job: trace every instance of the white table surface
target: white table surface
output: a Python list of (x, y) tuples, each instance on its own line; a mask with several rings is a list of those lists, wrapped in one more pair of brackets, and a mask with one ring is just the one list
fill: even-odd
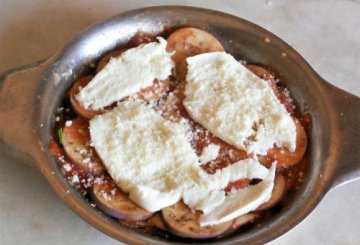
[[(251, 21), (271, 31), (293, 46), (314, 68), (322, 77), (339, 87), (360, 96), (360, 0), (300, 1), (273, 0), (269, 1), (238, 1), (234, 0), (220, 1), (149, 1), (97, 0), (85, 1), (65, 0), (61, 1), (51, 0), (44, 1), (0, 0), (0, 73), (10, 68), (34, 62), (50, 55), (72, 38), (76, 33), (89, 25), (126, 10), (153, 5), (191, 5), (214, 9), (233, 14)], [(93, 228), (71, 211), (50, 187), (40, 173), (24, 164), (8, 157), (0, 150), (0, 244), (80, 244), (118, 244), (118, 242)], [(272, 242), (273, 245), (288, 244), (360, 244), (360, 180), (334, 190), (327, 194), (320, 204), (303, 222), (286, 234)]]

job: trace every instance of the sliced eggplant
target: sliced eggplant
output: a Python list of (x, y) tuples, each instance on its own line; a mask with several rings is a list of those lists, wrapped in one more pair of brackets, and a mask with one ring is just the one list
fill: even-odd
[(93, 188), (91, 193), (94, 201), (101, 210), (113, 217), (132, 223), (131, 221), (142, 221), (147, 219), (153, 214), (140, 207), (130, 200), (127, 194), (120, 190), (112, 179), (108, 177), (94, 182)]
[(273, 191), (272, 192), (270, 199), (257, 208), (257, 211), (262, 211), (270, 208), (274, 206), (281, 200), (284, 195), (286, 191), (286, 181), (284, 176), (280, 174), (277, 174), (275, 178)]
[(241, 227), (249, 223), (254, 221), (259, 215), (260, 214), (252, 213), (248, 213), (234, 219), (230, 229), (237, 230)]
[(149, 220), (145, 220), (135, 221), (125, 220), (119, 219), (119, 222), (125, 226), (131, 228), (135, 229), (140, 228), (145, 228), (152, 227), (152, 224), (147, 221)]
[(198, 211), (192, 212), (182, 201), (176, 204), (166, 208), (162, 209), (162, 214), (165, 222), (171, 233), (172, 233), (181, 237), (193, 238), (202, 239), (216, 237), (221, 235), (225, 233), (229, 228), (232, 224), (232, 221), (226, 222), (216, 225), (210, 226), (206, 226), (202, 227), (199, 223), (199, 218), (202, 213)]
[(234, 219), (231, 226), (226, 233), (227, 235), (235, 232), (245, 225), (251, 223), (252, 221), (253, 223), (255, 219), (259, 217), (259, 214), (255, 213), (248, 213), (243, 215), (242, 215)]
[(187, 67), (186, 58), (203, 53), (219, 51), (224, 51), (224, 49), (220, 42), (213, 36), (209, 33), (205, 31), (198, 29), (190, 27), (185, 27), (177, 30), (170, 35), (167, 40), (167, 48), (168, 52), (175, 51), (175, 53), (172, 57), (175, 63), (175, 74), (176, 78), (180, 81), (184, 81), (186, 77), (187, 71)]
[(159, 213), (157, 213), (153, 215), (149, 220), (150, 224), (155, 227), (161, 230), (166, 230), (166, 228), (163, 220), (161, 216), (163, 216)]
[(64, 149), (67, 155), (73, 162), (77, 166), (86, 172), (91, 174), (98, 175), (104, 172), (105, 168), (102, 162), (98, 156), (94, 148), (90, 146), (90, 137), (88, 127), (88, 121), (79, 118), (66, 122), (63, 132), (63, 138), (62, 138)]

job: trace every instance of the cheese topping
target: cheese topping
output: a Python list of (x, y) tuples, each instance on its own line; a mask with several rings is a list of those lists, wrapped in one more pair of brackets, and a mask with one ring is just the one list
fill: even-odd
[(149, 107), (137, 101), (130, 101), (119, 102), (118, 107), (107, 113), (96, 117), (90, 121), (90, 132), (92, 143), (97, 151), (108, 171), (111, 176), (123, 191), (130, 193), (130, 198), (140, 206), (150, 211), (156, 211), (162, 208), (173, 204), (180, 200), (181, 192), (184, 185), (191, 182), (191, 178), (197, 178), (199, 168), (196, 154), (192, 148), (182, 126), (171, 122), (164, 119)]
[[(90, 132), (92, 143), (102, 160), (112, 178), (122, 190), (129, 193), (129, 197), (138, 205), (150, 211), (154, 212), (176, 203), (182, 198), (189, 207), (194, 210), (200, 210), (205, 213), (201, 218), (201, 225), (214, 224), (227, 221), (244, 212), (253, 210), (270, 198), (275, 170), (275, 165), (269, 170), (253, 159), (243, 160), (217, 171), (212, 175), (208, 174), (201, 169), (199, 159), (192, 147), (184, 124), (171, 122), (163, 118), (149, 106), (135, 100), (128, 100), (120, 103), (111, 111), (93, 118), (90, 122)], [(229, 182), (243, 178), (258, 178), (264, 180), (247, 191), (240, 190), (233, 192), (227, 196), (223, 190)], [(236, 206), (229, 205), (233, 198), (237, 200)], [(230, 206), (227, 212), (223, 210), (222, 205)], [(242, 196), (246, 200), (238, 200)]]
[(294, 152), (296, 145), (296, 127), (294, 122), (290, 115), (274, 94), (267, 82), (259, 78), (247, 69), (230, 55), (223, 52), (214, 52), (212, 53), (207, 53), (187, 58), (188, 68), (184, 105), (191, 117), (215, 135), (226, 142), (250, 153), (266, 155), (268, 149), (272, 148), (275, 144), (279, 147), (285, 147)]
[(276, 166), (273, 164), (269, 171), (263, 171), (265, 175), (260, 183), (236, 190), (227, 195), (223, 203), (208, 213), (204, 212), (204, 214), (200, 216), (200, 225), (203, 226), (209, 225), (213, 225), (229, 221), (256, 209), (258, 207), (263, 203), (268, 201), (270, 199), (274, 185), (275, 174)]
[[(183, 199), (186, 204), (194, 210), (200, 210), (204, 213), (201, 217), (200, 224), (203, 225), (215, 224), (228, 221), (250, 211), (254, 210), (264, 202), (266, 202), (271, 196), (276, 168), (274, 164), (269, 170), (254, 159), (246, 159), (237, 162), (222, 169), (217, 171), (212, 175), (207, 174), (195, 185), (185, 191), (183, 195)], [(263, 179), (263, 181), (258, 184), (236, 190), (227, 195), (223, 190), (228, 184), (230, 182), (245, 178), (252, 179)], [(244, 194), (239, 194), (248, 189), (247, 195), (247, 199), (242, 200), (238, 199), (236, 203), (230, 204), (234, 195), (240, 197)], [(235, 205), (232, 210), (227, 210), (228, 212), (222, 209), (222, 205)], [(257, 191), (249, 191), (253, 189)]]
[(215, 144), (210, 144), (207, 146), (203, 148), (200, 158), (200, 162), (203, 164), (211, 161), (216, 159), (218, 156), (220, 148), (220, 146)]
[(90, 108), (94, 110), (101, 109), (125, 97), (136, 93), (141, 89), (152, 85), (154, 79), (164, 80), (171, 74), (171, 70), (174, 65), (171, 56), (173, 54), (166, 51), (167, 41), (160, 37), (158, 37), (159, 43), (155, 42), (139, 45), (141, 46), (125, 51), (119, 58), (111, 58), (109, 62), (79, 93), (76, 98), (82, 106), (86, 109)]

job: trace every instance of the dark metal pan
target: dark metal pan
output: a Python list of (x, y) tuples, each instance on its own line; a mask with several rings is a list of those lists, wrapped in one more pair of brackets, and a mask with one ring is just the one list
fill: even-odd
[[(274, 239), (292, 228), (310, 213), (328, 191), (340, 185), (360, 178), (360, 98), (334, 87), (319, 76), (300, 55), (287, 44), (271, 33), (247, 21), (227, 14), (205, 9), (176, 6), (163, 6), (139, 9), (120, 14), (81, 33), (61, 50), (44, 61), (6, 72), (0, 79), (0, 140), (1, 148), (37, 168), (46, 178), (53, 188), (75, 212), (92, 225), (110, 236), (127, 243), (143, 243), (166, 244), (179, 241), (171, 241), (141, 233), (124, 227), (98, 210), (93, 208), (65, 180), (49, 150), (49, 141), (54, 128), (54, 116), (56, 108), (60, 103), (63, 95), (79, 74), (83, 72), (103, 54), (119, 45), (124, 44), (138, 31), (159, 33), (168, 27), (189, 25), (205, 29), (217, 37), (222, 43), (227, 51), (237, 58), (274, 67), (302, 110), (309, 112), (312, 118), (312, 126), (310, 134), (310, 166), (302, 188), (287, 207), (261, 226), (212, 242), (222, 244), (241, 243), (261, 244)], [(265, 36), (271, 42), (263, 42)]]

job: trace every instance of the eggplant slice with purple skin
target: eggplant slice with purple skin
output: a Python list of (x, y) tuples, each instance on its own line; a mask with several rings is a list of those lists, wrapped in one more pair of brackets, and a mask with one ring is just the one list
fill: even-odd
[(231, 234), (235, 232), (245, 225), (250, 223), (253, 222), (254, 222), (254, 220), (260, 216), (258, 213), (249, 213), (242, 215), (234, 219), (232, 224), (228, 231), (227, 230), (226, 234)]
[(167, 49), (169, 52), (176, 51), (172, 58), (175, 63), (175, 74), (176, 78), (180, 81), (184, 81), (186, 77), (187, 71), (187, 65), (186, 58), (199, 54), (203, 53), (219, 51), (221, 52), (225, 50), (222, 45), (214, 36), (207, 32), (196, 28), (190, 27), (186, 27), (177, 30), (170, 35), (167, 40)]
[(99, 175), (105, 171), (105, 168), (102, 162), (98, 156), (94, 148), (90, 146), (90, 137), (88, 127), (88, 123), (86, 120), (79, 118), (66, 122), (63, 131), (62, 141), (64, 148), (67, 155), (72, 161), (75, 165), (83, 170), (88, 173), (95, 175)]
[(145, 220), (152, 216), (152, 213), (140, 207), (130, 200), (128, 195), (118, 188), (113, 180), (109, 176), (102, 179), (100, 178), (94, 181), (93, 189), (91, 193), (94, 201), (101, 210), (113, 217), (117, 218), (121, 220), (130, 221), (140, 221)]
[(216, 225), (206, 226), (202, 227), (199, 223), (199, 219), (201, 212), (197, 211), (193, 212), (181, 201), (176, 204), (166, 208), (162, 209), (162, 214), (165, 222), (170, 232), (181, 237), (190, 238), (203, 239), (217, 237), (227, 232), (227, 231), (231, 226), (233, 222), (232, 221), (226, 222)]
[(151, 217), (150, 217), (149, 221), (152, 226), (158, 228), (158, 229), (166, 231), (167, 230), (163, 220), (162, 217), (161, 213), (156, 213)]

